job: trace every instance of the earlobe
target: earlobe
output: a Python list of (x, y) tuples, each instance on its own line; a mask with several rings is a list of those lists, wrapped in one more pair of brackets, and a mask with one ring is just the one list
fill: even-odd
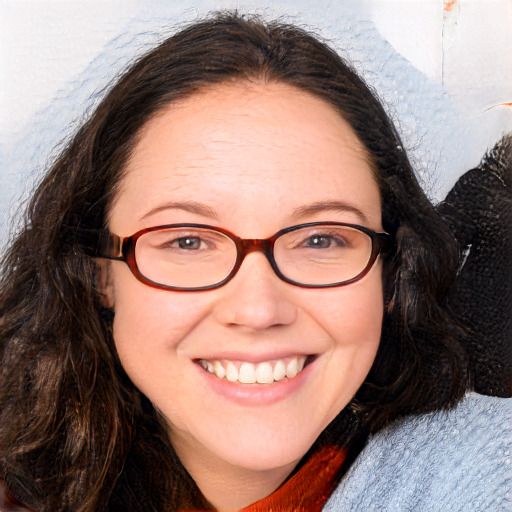
[(110, 261), (103, 259), (96, 259), (95, 262), (96, 269), (95, 270), (95, 281), (96, 287), (100, 295), (103, 306), (110, 309), (114, 310), (114, 294), (113, 283), (111, 277)]

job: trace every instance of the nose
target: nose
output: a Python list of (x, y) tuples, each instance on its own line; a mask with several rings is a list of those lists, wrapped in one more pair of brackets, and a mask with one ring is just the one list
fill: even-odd
[(236, 326), (254, 331), (262, 331), (273, 327), (289, 325), (295, 321), (297, 314), (297, 307), (292, 300), (293, 292), (297, 293), (293, 286), (282, 281), (276, 276), (264, 254), (260, 252), (251, 252), (244, 260), (238, 272), (231, 281), (219, 290), (223, 295), (216, 308), (216, 319), (225, 325)]

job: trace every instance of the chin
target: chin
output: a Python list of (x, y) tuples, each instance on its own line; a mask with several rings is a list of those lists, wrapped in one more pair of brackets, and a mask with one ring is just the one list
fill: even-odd
[(286, 467), (295, 466), (307, 452), (320, 434), (323, 429), (318, 428), (308, 432), (304, 430), (299, 420), (296, 425), (285, 428), (273, 428), (266, 425), (257, 425), (239, 430), (235, 433), (223, 436), (223, 440), (217, 439), (213, 449), (217, 456), (232, 466), (254, 471), (266, 471)]

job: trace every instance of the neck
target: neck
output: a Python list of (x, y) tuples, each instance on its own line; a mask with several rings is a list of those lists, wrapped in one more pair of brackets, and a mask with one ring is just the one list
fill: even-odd
[(244, 469), (232, 469), (228, 471), (223, 471), (218, 468), (200, 468), (192, 475), (202, 493), (217, 511), (228, 512), (240, 510), (272, 494), (286, 479), (295, 468), (295, 461), (292, 465), (270, 470), (253, 471)]
[[(347, 449), (332, 445), (328, 445), (315, 452), (301, 469), (284, 484), (275, 491), (275, 483), (270, 479), (265, 481), (272, 483), (272, 488), (265, 490), (264, 495), (262, 486), (251, 487), (256, 482), (252, 474), (248, 486), (241, 480), (237, 480), (243, 487), (231, 487), (228, 492), (235, 492), (236, 501), (226, 501), (225, 486), (215, 486), (211, 488), (214, 494), (220, 490), (219, 501), (210, 496), (211, 501), (219, 510), (224, 511), (238, 510), (241, 506), (244, 512), (266, 512), (270, 510), (307, 510), (313, 512), (320, 512), (333, 490), (340, 476), (340, 469), (346, 458)], [(265, 476), (271, 477), (272, 473), (265, 472)], [(265, 482), (259, 479), (259, 485)], [(274, 477), (278, 473), (273, 473)]]
[(180, 443), (172, 442), (183, 464), (196, 483), (203, 495), (216, 510), (223, 512), (237, 511), (270, 495), (287, 479), (299, 461), (294, 461), (287, 465), (275, 468), (261, 470), (235, 466), (217, 457), (204, 448), (191, 451), (189, 446), (186, 451), (181, 449)]

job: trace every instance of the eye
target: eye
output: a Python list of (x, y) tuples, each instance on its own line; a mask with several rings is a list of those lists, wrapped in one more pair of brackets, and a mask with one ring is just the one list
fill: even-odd
[(309, 237), (304, 241), (303, 245), (306, 247), (318, 249), (326, 249), (334, 247), (343, 247), (347, 244), (342, 238), (331, 235), (325, 234), (316, 234)]
[(215, 249), (218, 244), (217, 238), (207, 233), (200, 233), (183, 231), (163, 230), (148, 233), (143, 238), (140, 246), (144, 245), (152, 250), (169, 251), (196, 252)]
[(179, 238), (169, 243), (170, 246), (176, 246), (181, 249), (188, 250), (198, 250), (204, 247), (204, 241), (199, 237), (195, 237), (190, 236), (186, 237)]

